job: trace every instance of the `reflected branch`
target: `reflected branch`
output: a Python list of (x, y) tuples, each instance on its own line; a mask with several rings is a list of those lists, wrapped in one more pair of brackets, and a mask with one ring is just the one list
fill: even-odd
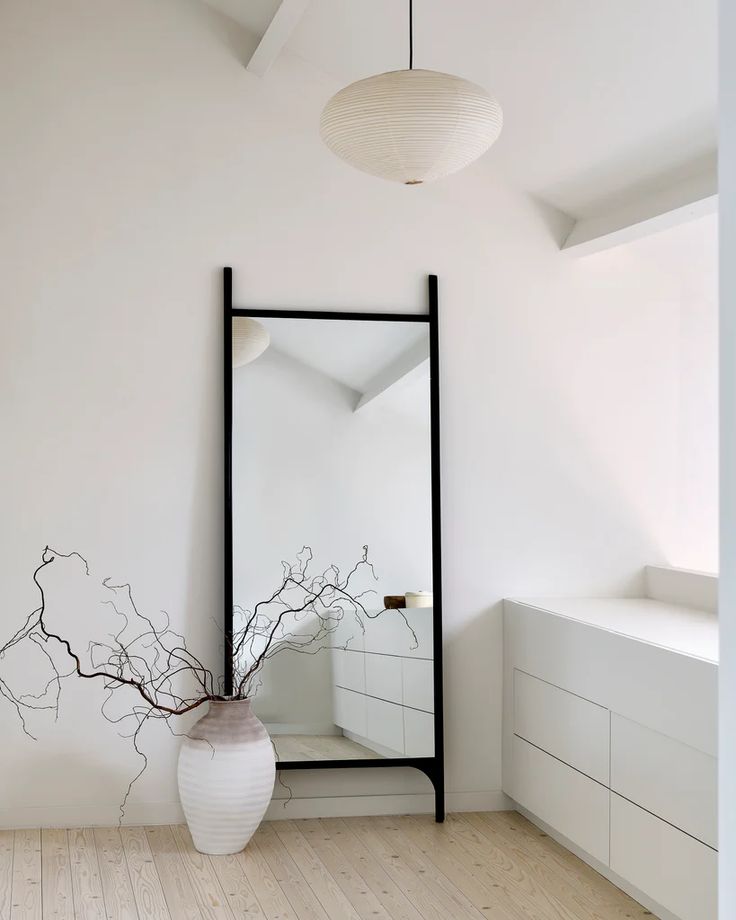
[[(314, 555), (311, 547), (305, 544), (292, 562), (282, 561), (280, 585), (251, 610), (235, 606), (234, 617), (241, 624), (225, 641), (232, 658), (235, 694), (223, 695), (224, 676), (216, 674), (190, 649), (184, 636), (174, 630), (166, 610), (150, 616), (138, 608), (130, 583), (113, 584), (110, 578), (100, 579), (97, 603), (108, 622), (101, 635), (79, 643), (67, 630), (56, 624), (63, 603), (57, 599), (51, 610), (48, 595), (60, 581), (49, 576), (60, 575), (62, 566), (68, 566), (72, 575), (81, 571), (84, 580), (93, 578), (89, 563), (79, 552), (63, 553), (46, 546), (32, 577), (40, 602), (0, 647), (0, 664), (9, 662), (13, 655), (23, 656), (23, 676), (17, 682), (37, 681), (35, 686), (15, 690), (11, 679), (0, 674), (0, 697), (15, 711), (24, 734), (36, 741), (28, 722), (32, 713), (50, 713), (58, 720), (64, 682), (73, 678), (100, 684), (104, 691), (100, 714), (129, 741), (141, 764), (127, 786), (120, 805), (120, 823), (134, 786), (149, 764), (140, 738), (149, 721), (163, 720), (174, 735), (170, 719), (197, 711), (207, 701), (243, 700), (252, 697), (260, 686), (262, 669), (275, 655), (288, 651), (312, 655), (320, 651), (348, 615), (364, 630), (366, 621), (383, 613), (368, 610), (365, 604), (376, 592), (364, 583), (378, 580), (366, 544), (358, 560), (344, 573), (334, 562), (322, 571), (313, 572)], [(38, 650), (41, 667), (38, 672), (26, 666), (26, 649)], [(70, 605), (78, 625), (82, 618), (76, 601)]]

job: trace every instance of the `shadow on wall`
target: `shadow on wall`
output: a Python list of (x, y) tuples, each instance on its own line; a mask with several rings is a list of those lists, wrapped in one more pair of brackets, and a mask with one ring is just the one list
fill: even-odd
[[(216, 473), (213, 478), (213, 453), (221, 456), (223, 436), (222, 345), (222, 273), (213, 271), (210, 279), (211, 295), (201, 306), (212, 313), (212, 322), (207, 325), (208, 340), (200, 344), (201, 353), (210, 357), (208, 364), (211, 368), (207, 387), (197, 390), (198, 402), (192, 408), (191, 430), (197, 433), (196, 447), (191, 459), (193, 468), (191, 493), (180, 498), (189, 508), (189, 525), (186, 530), (188, 548), (185, 568), (188, 583), (182, 620), (188, 642), (203, 662), (207, 663), (216, 676), (224, 678), (224, 600), (223, 587), (224, 521), (222, 512), (224, 501), (224, 484), (219, 463), (215, 467)], [(211, 570), (202, 571), (205, 563)]]

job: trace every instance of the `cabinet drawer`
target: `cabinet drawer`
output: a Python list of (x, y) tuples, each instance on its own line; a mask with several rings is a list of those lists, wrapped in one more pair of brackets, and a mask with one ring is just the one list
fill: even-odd
[(434, 715), (424, 712), (404, 707), (403, 712), (404, 726), (405, 752), (406, 756), (425, 757), (434, 755)]
[(400, 704), (402, 700), (402, 679), (401, 658), (385, 655), (367, 653), (363, 656), (365, 660), (365, 692), (369, 695)]
[(611, 792), (611, 853), (610, 868), (682, 920), (717, 920), (717, 852), (617, 795)]
[(433, 610), (429, 608), (417, 608), (403, 611), (389, 610), (383, 612), (378, 616), (370, 617), (365, 620), (365, 631), (363, 639), (365, 651), (404, 657), (432, 659), (433, 655)]
[(513, 777), (512, 798), (602, 863), (607, 864), (609, 855), (609, 790), (593, 780), (518, 737), (513, 737)]
[(610, 715), (609, 710), (519, 670), (514, 670), (514, 733), (599, 782), (609, 785), (609, 757)]
[(406, 646), (407, 650), (398, 653), (405, 657), (413, 657), (433, 660), (434, 655), (433, 650), (434, 608), (411, 608), (403, 611), (412, 634)]
[(717, 760), (709, 755), (653, 730), (616, 714), (612, 714), (611, 727), (611, 788), (621, 795), (714, 848), (717, 847)]
[(346, 730), (365, 737), (367, 733), (366, 706), (366, 696), (355, 692), (338, 687), (333, 687), (333, 719), (336, 725)]
[(404, 735), (403, 708), (399, 705), (370, 697), (364, 697), (366, 712), (366, 730), (363, 734), (368, 740), (398, 753), (404, 754)]
[(332, 648), (333, 685), (360, 692), (365, 692), (365, 671), (364, 667), (365, 655), (361, 652), (350, 651), (341, 649)]
[(430, 713), (434, 711), (434, 662), (420, 659), (413, 659), (401, 658), (402, 666), (403, 700), (404, 705)]
[[(716, 662), (703, 660), (583, 622), (520, 603), (506, 601), (504, 623), (506, 649), (513, 666), (603, 705), (612, 710), (717, 757), (717, 738), (718, 666)], [(611, 600), (611, 604), (616, 605), (626, 602)]]

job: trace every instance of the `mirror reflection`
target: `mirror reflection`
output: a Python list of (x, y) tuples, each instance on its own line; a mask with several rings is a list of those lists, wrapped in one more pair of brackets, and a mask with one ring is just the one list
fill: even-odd
[[(422, 322), (233, 317), (233, 586), (236, 678), (248, 680), (257, 714), (271, 732), (280, 762), (433, 755), (434, 717), (429, 349), (429, 326)], [(238, 644), (237, 635), (249, 623), (249, 642)]]

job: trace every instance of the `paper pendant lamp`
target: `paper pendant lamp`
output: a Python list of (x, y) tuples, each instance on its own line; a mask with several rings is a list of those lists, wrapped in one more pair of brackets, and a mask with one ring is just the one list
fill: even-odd
[(410, 69), (385, 73), (364, 79), (347, 86), (330, 99), (321, 116), (320, 133), (327, 146), (338, 156), (361, 171), (386, 179), (410, 185), (430, 182), (464, 168), (483, 154), (499, 136), (503, 121), (502, 111), (498, 102), (481, 87), (457, 76), (421, 69)]
[(232, 368), (240, 367), (249, 363), (257, 358), (263, 353), (270, 343), (270, 337), (268, 332), (262, 324), (251, 317), (233, 317), (232, 326)]

